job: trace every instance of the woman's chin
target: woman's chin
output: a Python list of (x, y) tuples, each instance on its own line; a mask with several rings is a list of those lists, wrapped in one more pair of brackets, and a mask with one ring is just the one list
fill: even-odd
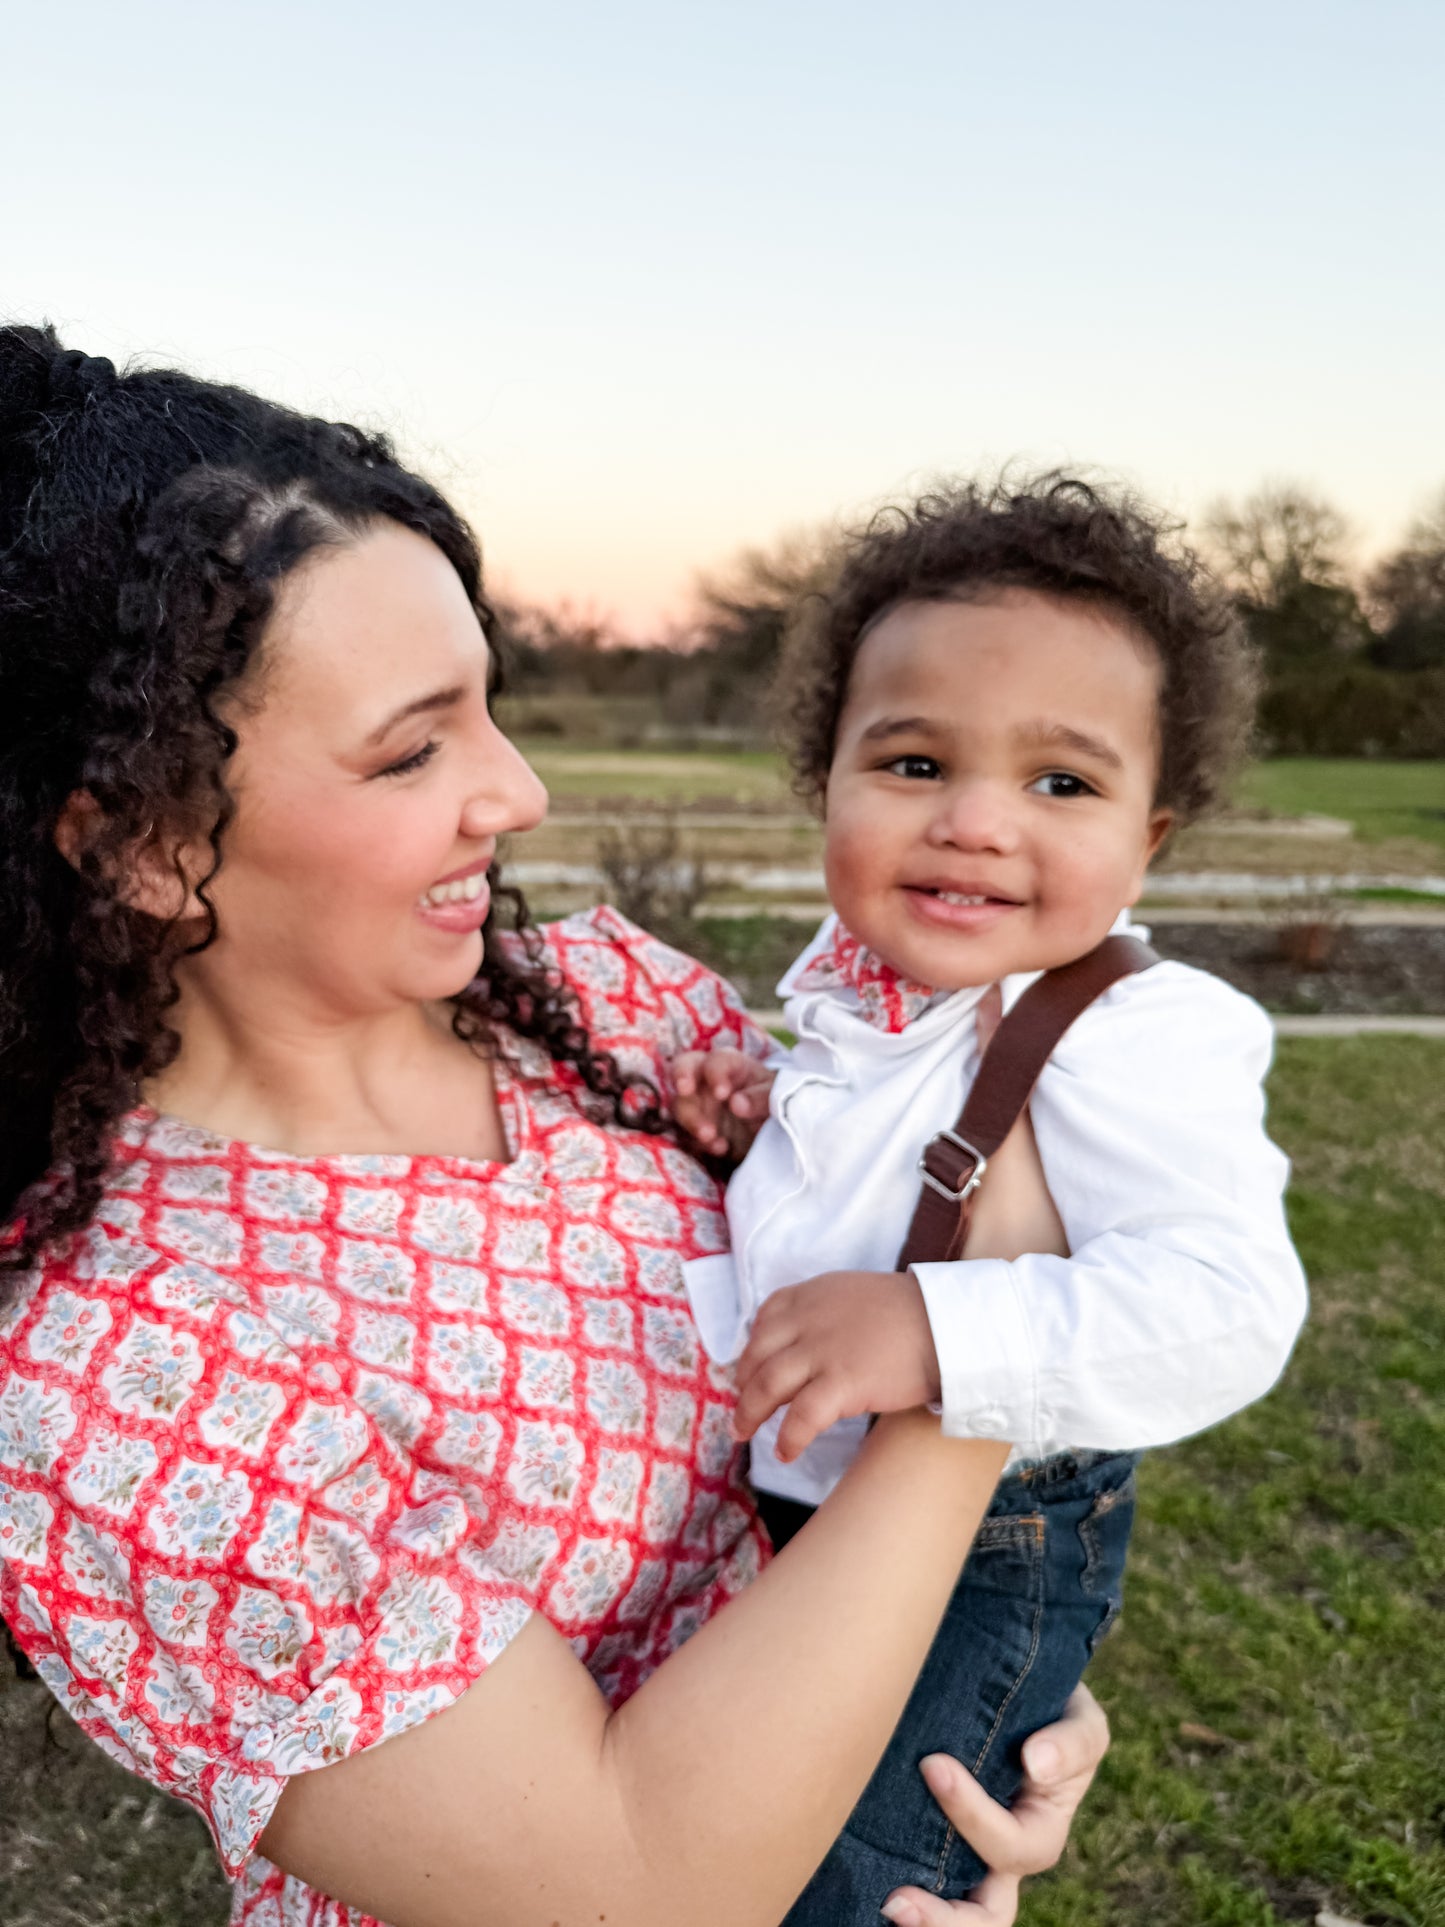
[(417, 1001), (429, 1002), (453, 998), (468, 987), (480, 972), (483, 956), (483, 932), (479, 930), (452, 937), (447, 948), (452, 953), (444, 958), (432, 956), (413, 973)]

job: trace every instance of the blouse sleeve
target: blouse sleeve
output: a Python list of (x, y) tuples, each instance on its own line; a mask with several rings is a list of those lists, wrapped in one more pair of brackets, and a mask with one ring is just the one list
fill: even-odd
[[(61, 1704), (109, 1754), (205, 1816), (228, 1873), (238, 1872), (253, 1850), (290, 1775), (328, 1764), (408, 1728), (455, 1701), (519, 1631), (534, 1603), (523, 1578), (498, 1569), (463, 1484), (428, 1489), (389, 1436), (406, 1414), (377, 1412), (344, 1393), (324, 1345), (294, 1349), (246, 1306), (244, 1285), (201, 1262), (174, 1262), (135, 1242), (117, 1223), (96, 1222), (66, 1266), (45, 1270), (0, 1321), (0, 1609)], [(124, 1219), (128, 1201), (111, 1199), (108, 1211)]]
[(564, 980), (577, 998), (580, 1012), (594, 1045), (611, 1053), (625, 1070), (651, 1079), (670, 1104), (673, 1094), (671, 1060), (685, 1051), (736, 1048), (763, 1062), (777, 1050), (774, 1040), (749, 1016), (735, 987), (704, 965), (645, 932), (613, 908), (603, 906), (547, 927), (545, 936)]

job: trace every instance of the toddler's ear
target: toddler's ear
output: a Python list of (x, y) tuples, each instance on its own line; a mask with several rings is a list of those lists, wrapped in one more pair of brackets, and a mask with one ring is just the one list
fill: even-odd
[(1174, 813), (1171, 809), (1161, 808), (1154, 811), (1150, 816), (1146, 832), (1145, 851), (1145, 864), (1153, 860), (1174, 825)]
[[(117, 896), (129, 907), (161, 922), (170, 923), (204, 915), (204, 907), (195, 894), (194, 884), (205, 871), (192, 875), (192, 848), (180, 836), (159, 831), (151, 825), (143, 835), (130, 841), (115, 858)], [(77, 870), (85, 853), (105, 825), (105, 812), (91, 792), (79, 788), (68, 797), (52, 833), (57, 850)]]
[(1136, 873), (1126, 903), (1132, 907), (1144, 892), (1148, 867), (1173, 827), (1175, 813), (1168, 809), (1159, 809), (1152, 812), (1147, 822)]

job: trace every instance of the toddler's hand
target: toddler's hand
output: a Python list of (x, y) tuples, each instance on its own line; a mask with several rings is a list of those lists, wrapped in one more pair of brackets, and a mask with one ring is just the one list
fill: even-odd
[(672, 1062), (676, 1096), (673, 1109), (676, 1120), (708, 1154), (743, 1158), (767, 1116), (769, 1095), (775, 1072), (740, 1050), (724, 1048), (684, 1053)]
[(764, 1301), (737, 1369), (739, 1400), (733, 1428), (745, 1440), (782, 1404), (791, 1406), (778, 1435), (778, 1456), (786, 1462), (798, 1456), (819, 1433), (843, 1417), (910, 1409), (939, 1398), (939, 1365), (922, 1293), (912, 1273), (850, 1271), (829, 1273), (774, 1293)]

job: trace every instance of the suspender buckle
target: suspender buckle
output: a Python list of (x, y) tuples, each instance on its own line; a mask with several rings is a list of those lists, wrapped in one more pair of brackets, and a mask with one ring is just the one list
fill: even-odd
[[(978, 1189), (990, 1162), (977, 1147), (951, 1129), (941, 1130), (929, 1143), (917, 1163), (924, 1183), (951, 1205), (960, 1205)], [(929, 1155), (936, 1147), (952, 1146), (972, 1164), (960, 1165), (956, 1171), (949, 1169), (936, 1173), (929, 1165)], [(960, 1178), (966, 1168), (969, 1173), (965, 1182), (957, 1188), (946, 1180)], [(946, 1162), (951, 1167), (955, 1162), (950, 1155)]]

